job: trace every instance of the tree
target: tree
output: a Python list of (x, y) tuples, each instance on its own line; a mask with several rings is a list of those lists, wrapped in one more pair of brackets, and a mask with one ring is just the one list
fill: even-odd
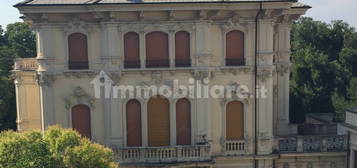
[(335, 21), (330, 24), (314, 20), (310, 18), (303, 17), (293, 24), (291, 38), (292, 53), (291, 55), (293, 63), (292, 75), (290, 83), (291, 90), (290, 99), (290, 103), (291, 121), (300, 123), (304, 121), (304, 114), (311, 113), (341, 112), (350, 106), (357, 105), (352, 99), (351, 94), (354, 83), (351, 82), (356, 75), (357, 51), (357, 34), (354, 28), (342, 21)]
[(46, 167), (55, 168), (118, 168), (118, 164), (114, 160), (113, 154), (112, 150), (91, 142), (87, 139), (82, 137), (75, 131), (68, 129), (64, 129), (57, 127), (50, 127), (43, 135), (40, 131), (35, 131), (20, 133), (9, 131), (0, 133), (0, 167), (23, 168), (48, 168)]
[(8, 25), (5, 32), (4, 37), (6, 41), (8, 47), (14, 51), (13, 55), (17, 58), (25, 58), (32, 57), (36, 56), (36, 48), (35, 35), (33, 31), (31, 30), (27, 24), (20, 22), (16, 22), (18, 23), (10, 24)]
[(35, 35), (28, 26), (24, 23), (18, 22), (19, 23), (9, 24), (6, 29), (5, 33), (0, 26), (0, 131), (10, 129), (16, 130), (16, 103), (15, 90), (11, 75), (12, 66), (13, 66), (15, 58), (24, 58), (31, 57), (35, 56), (36, 52), (35, 41)]

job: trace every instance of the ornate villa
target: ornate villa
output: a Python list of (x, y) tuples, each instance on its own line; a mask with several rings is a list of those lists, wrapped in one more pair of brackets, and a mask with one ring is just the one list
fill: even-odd
[[(53, 124), (77, 130), (81, 135), (113, 149), (117, 160), (121, 167), (220, 168), (336, 168), (357, 167), (349, 153), (347, 135), (298, 135), (297, 126), (289, 122), (290, 33), (292, 23), (307, 11), (310, 7), (292, 0), (117, 0), (26, 0), (16, 5), (25, 20), (35, 31), (37, 40), (37, 58), (16, 59), (14, 69), (17, 98), (18, 130), (45, 129)], [(267, 98), (246, 97), (216, 98), (175, 98), (159, 95), (147, 98), (130, 98), (96, 97), (93, 80), (99, 77), (101, 81), (107, 80), (113, 85), (148, 85), (161, 86), (175, 80), (188, 85), (191, 77), (197, 83), (202, 83), (205, 79), (209, 79), (209, 86), (222, 85), (236, 87), (245, 84), (254, 96), (260, 85), (267, 89)]]

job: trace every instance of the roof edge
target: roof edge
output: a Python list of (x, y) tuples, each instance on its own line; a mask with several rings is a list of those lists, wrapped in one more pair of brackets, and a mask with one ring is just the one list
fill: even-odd
[(87, 3), (71, 4), (46, 4), (27, 4), (35, 0), (25, 0), (23, 1), (18, 3), (12, 6), (18, 8), (28, 6), (26, 7), (37, 6), (82, 6), (101, 5), (124, 5), (122, 4), (130, 5), (149, 4), (189, 4), (198, 3), (196, 4), (203, 3), (268, 3), (287, 2), (298, 2), (298, 0), (279, 0), (265, 1), (259, 0), (261, 1), (251, 1), (247, 0), (241, 1), (227, 1), (223, 0), (219, 1), (193, 1), (189, 2), (185, 1), (179, 2), (178, 1), (174, 2), (150, 2), (130, 3), (101, 3), (99, 2), (103, 0), (98, 0), (91, 3)]

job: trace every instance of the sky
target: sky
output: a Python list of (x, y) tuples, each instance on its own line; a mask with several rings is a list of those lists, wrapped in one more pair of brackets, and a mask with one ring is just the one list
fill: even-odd
[[(313, 8), (308, 11), (305, 16), (313, 17), (315, 20), (319, 20), (330, 23), (333, 20), (343, 20), (353, 26), (357, 28), (357, 19), (354, 17), (357, 17), (357, 0), (298, 0), (313, 7)], [(0, 0), (0, 25), (5, 28), (7, 24), (12, 23), (17, 21), (21, 21), (20, 16), (20, 14), (17, 9), (12, 6), (22, 0)]]

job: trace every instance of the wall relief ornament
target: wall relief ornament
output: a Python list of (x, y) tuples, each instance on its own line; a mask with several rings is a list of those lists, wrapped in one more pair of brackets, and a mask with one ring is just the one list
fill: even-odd
[(290, 64), (279, 64), (276, 66), (276, 70), (277, 72), (280, 76), (284, 76), (285, 74), (290, 72), (291, 66)]
[(213, 73), (207, 70), (193, 70), (195, 71), (191, 71), (192, 77), (196, 80), (200, 80), (202, 81), (207, 78), (208, 79), (213, 79)]
[(259, 80), (262, 82), (266, 82), (267, 79), (272, 77), (273, 75), (273, 70), (265, 69), (258, 69), (257, 75)]
[(100, 74), (94, 71), (66, 71), (62, 73), (64, 74), (63, 75), (67, 78), (93, 78), (97, 75)]
[(64, 98), (65, 104), (67, 110), (71, 110), (70, 109), (73, 105), (80, 104), (84, 104), (90, 106), (92, 108), (94, 108), (95, 99), (83, 90), (81, 87), (77, 86), (77, 87), (73, 89), (73, 91), (68, 97)]
[(68, 34), (70, 34), (76, 32), (83, 32), (81, 33), (87, 32), (88, 27), (85, 22), (81, 20), (77, 17), (76, 16), (67, 24), (68, 25), (64, 27), (63, 31), (67, 33)]
[(54, 82), (56, 79), (55, 74), (51, 74), (43, 72), (39, 72), (38, 74), (37, 72), (36, 79), (37, 83), (41, 86), (44, 86), (51, 87)]

